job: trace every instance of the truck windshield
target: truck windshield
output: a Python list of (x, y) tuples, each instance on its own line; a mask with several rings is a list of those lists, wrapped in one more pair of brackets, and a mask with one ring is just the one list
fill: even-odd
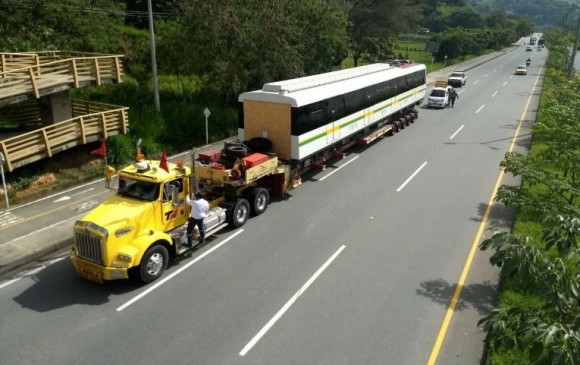
[(137, 180), (125, 177), (120, 177), (119, 181), (119, 185), (118, 194), (127, 197), (136, 199), (149, 201), (153, 201), (157, 199), (159, 195), (159, 184), (155, 183)]
[(436, 97), (444, 97), (445, 95), (445, 91), (443, 90), (435, 89), (431, 91), (431, 96)]
[(462, 74), (460, 73), (452, 73), (450, 76), (450, 77), (454, 77), (461, 78), (462, 76)]

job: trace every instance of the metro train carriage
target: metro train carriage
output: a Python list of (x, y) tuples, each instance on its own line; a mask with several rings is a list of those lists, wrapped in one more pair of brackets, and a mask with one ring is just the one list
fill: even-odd
[(424, 64), (406, 63), (396, 67), (385, 63), (379, 63), (284, 81), (268, 83), (260, 90), (243, 93), (239, 96), (238, 138), (243, 141), (258, 137), (270, 139), (272, 146), (272, 151), (281, 160), (289, 161), (295, 171), (307, 168), (312, 164), (328, 159), (333, 153), (353, 144), (355, 140), (389, 123), (393, 123), (393, 128), (398, 131), (399, 125), (394, 124), (397, 117), (411, 112), (415, 106), (422, 103), (426, 90), (426, 68)]

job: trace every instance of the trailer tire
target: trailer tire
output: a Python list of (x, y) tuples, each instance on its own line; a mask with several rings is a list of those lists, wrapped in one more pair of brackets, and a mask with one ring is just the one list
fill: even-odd
[(250, 205), (247, 200), (242, 198), (238, 198), (235, 204), (229, 213), (229, 223), (232, 227), (237, 228), (243, 226), (246, 222), (249, 216), (250, 212)]
[(169, 258), (168, 250), (163, 245), (155, 245), (147, 250), (141, 261), (137, 274), (140, 281), (147, 284), (159, 278), (163, 273), (167, 267)]
[(260, 187), (252, 189), (249, 196), (249, 201), (253, 215), (258, 216), (265, 212), (268, 206), (269, 202), (269, 193), (267, 189)]

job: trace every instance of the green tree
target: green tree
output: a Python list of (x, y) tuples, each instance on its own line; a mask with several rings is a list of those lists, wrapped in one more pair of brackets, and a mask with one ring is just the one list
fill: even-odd
[[(578, 267), (580, 256), (578, 237), (580, 232), (580, 221), (579, 217), (559, 216), (550, 219), (543, 236), (544, 249), (537, 247), (533, 239), (504, 233), (499, 233), (481, 243), (481, 250), (495, 249), (490, 261), (493, 265), (503, 268), (503, 274), (509, 277), (517, 278), (527, 292), (535, 294), (545, 299), (544, 305), (537, 309), (517, 307), (494, 309), (491, 314), (481, 320), (479, 324), (484, 324), (487, 334), (486, 341), (495, 349), (511, 349), (528, 350), (530, 364), (578, 364), (580, 360), (580, 273)], [(548, 252), (553, 247), (557, 247), (558, 257)]]
[(517, 153), (508, 153), (501, 165), (508, 172), (521, 177), (527, 186), (534, 189), (523, 189), (512, 186), (501, 186), (498, 192), (497, 199), (507, 205), (535, 213), (546, 214), (563, 214), (580, 215), (580, 209), (578, 205), (578, 198), (580, 194), (580, 123), (580, 102), (578, 98), (580, 91), (580, 79), (567, 81), (561, 76), (553, 75), (560, 87), (554, 89), (553, 93), (546, 96), (547, 100), (544, 104), (541, 121), (534, 126), (538, 142), (542, 142), (545, 146), (534, 154), (527, 156)]
[(355, 67), (363, 56), (370, 60), (385, 60), (384, 54), (393, 54), (393, 43), (392, 39), (402, 32), (414, 31), (421, 22), (421, 3), (403, 0), (390, 1), (386, 0), (360, 0), (352, 2), (348, 12), (350, 49), (352, 53)]
[(207, 80), (206, 86), (220, 94), (225, 102), (245, 90), (260, 87), (265, 82), (295, 77), (327, 69), (341, 57), (346, 54), (346, 22), (342, 10), (332, 4), (309, 0), (291, 0), (287, 1), (265, 0), (224, 0), (217, 2), (209, 2), (202, 0), (183, 0), (180, 4), (182, 11), (181, 21), (187, 35), (184, 41), (187, 46), (180, 58), (189, 57), (192, 65), (192, 71)]

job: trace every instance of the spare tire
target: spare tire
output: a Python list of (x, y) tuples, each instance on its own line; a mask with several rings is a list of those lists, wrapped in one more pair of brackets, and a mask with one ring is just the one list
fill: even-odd
[(242, 157), (247, 157), (248, 153), (248, 149), (245, 147), (241, 145), (235, 145), (231, 146), (231, 145), (226, 147), (226, 153), (228, 156), (237, 157), (244, 158)]

